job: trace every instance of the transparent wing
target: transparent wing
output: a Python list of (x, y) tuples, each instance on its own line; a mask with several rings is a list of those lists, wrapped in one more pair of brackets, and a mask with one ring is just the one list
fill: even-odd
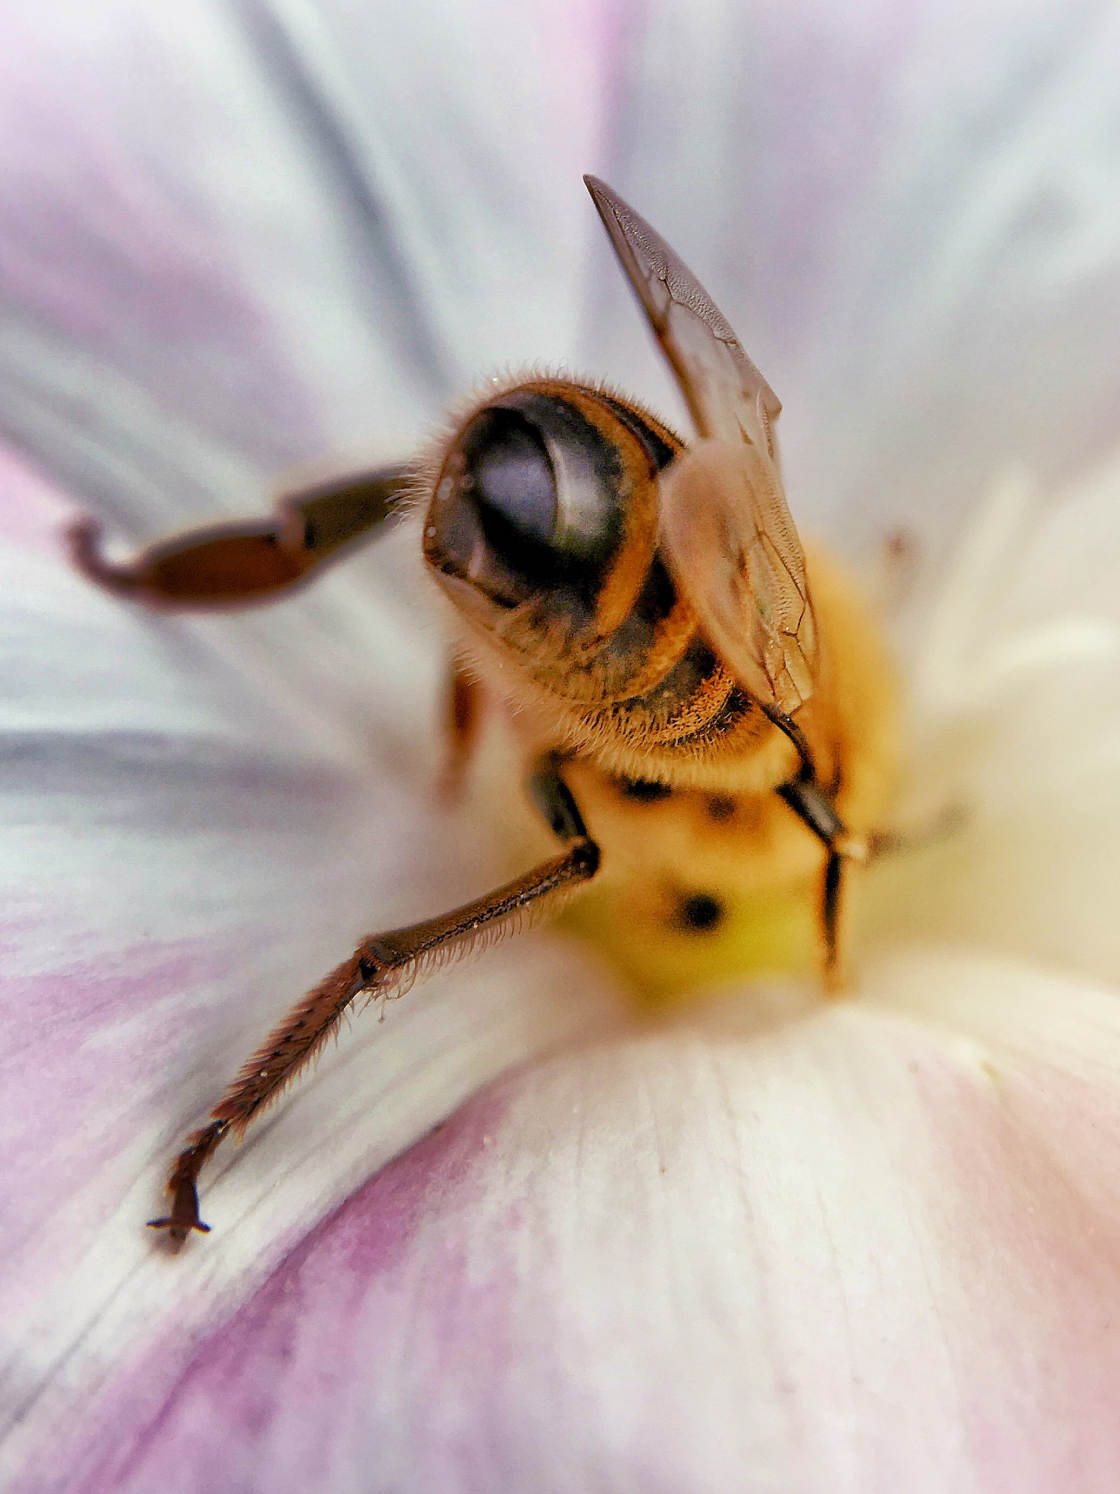
[(675, 460), (662, 483), (662, 540), (678, 585), (694, 607), (711, 644), (752, 695), (788, 716), (811, 696), (818, 662), (817, 640), (802, 548), (786, 502), (778, 468), (772, 425), (782, 407), (767, 382), (743, 350), (729, 324), (695, 277), (644, 219), (599, 180), (587, 176), (586, 183), (624, 269), (677, 378), (702, 441)]
[(717, 654), (753, 697), (789, 716), (813, 694), (818, 658), (817, 636), (800, 543), (785, 506), (776, 470), (768, 455), (754, 447), (704, 440), (685, 450), (663, 476), (662, 487), (661, 543), (679, 588), (694, 607), (706, 637)]
[(605, 184), (588, 175), (584, 179), (617, 254), (680, 385), (699, 435), (734, 441), (742, 438), (763, 446), (773, 455), (772, 423), (782, 409), (780, 401), (740, 345), (731, 326), (690, 271), (649, 224)]

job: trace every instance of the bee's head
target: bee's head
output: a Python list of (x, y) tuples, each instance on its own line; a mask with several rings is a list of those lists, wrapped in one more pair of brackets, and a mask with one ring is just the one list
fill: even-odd
[(473, 412), (451, 441), (436, 474), (424, 529), (424, 556), (454, 601), (471, 620), (522, 654), (539, 658), (596, 649), (622, 621), (638, 597), (656, 545), (657, 515), (656, 475), (678, 450), (674, 439), (626, 403), (586, 386), (544, 380), (517, 386)]

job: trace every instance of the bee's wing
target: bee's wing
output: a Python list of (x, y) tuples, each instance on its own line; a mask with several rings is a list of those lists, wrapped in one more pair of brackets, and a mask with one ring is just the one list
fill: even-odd
[(684, 263), (644, 219), (600, 180), (587, 175), (584, 179), (620, 261), (643, 306), (653, 330), (677, 378), (699, 435), (737, 442), (740, 438), (762, 445), (773, 456), (774, 447), (771, 425), (781, 410), (781, 402), (743, 350), (728, 322)]
[(788, 717), (813, 694), (818, 658), (817, 636), (801, 546), (787, 510), (778, 473), (768, 454), (753, 446), (704, 440), (685, 450), (662, 475), (661, 544), (677, 585), (693, 606), (707, 639), (721, 659), (754, 698)]
[(787, 506), (777, 464), (772, 424), (782, 407), (764, 378), (744, 352), (729, 324), (693, 275), (658, 234), (634, 210), (595, 177), (585, 180), (618, 256), (681, 387), (702, 442), (679, 456), (663, 479), (662, 538), (678, 584), (692, 604), (712, 645), (754, 697), (788, 716), (811, 695), (819, 656), (801, 543)]

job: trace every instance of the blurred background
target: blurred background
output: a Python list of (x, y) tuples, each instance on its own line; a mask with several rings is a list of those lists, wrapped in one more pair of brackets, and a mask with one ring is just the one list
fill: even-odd
[(579, 177), (587, 169), (605, 177), (670, 239), (712, 292), (787, 407), (782, 431), (794, 511), (861, 545), (899, 521), (928, 530), (934, 544), (996, 466), (1017, 460), (1050, 479), (1113, 443), (1119, 374), (1113, 348), (1120, 304), (1119, 100), (1112, 73), (1120, 25), (1114, 5), (873, 0), (856, 8), (809, 0), (774, 6), (582, 0), (575, 4), (200, 0), (158, 10), (133, 0), (8, 7), (0, 75), (0, 289), (4, 310), (0, 427), (58, 482), (135, 532), (200, 511), (252, 507), (260, 487), (282, 473), (409, 451), (477, 377), (520, 363), (564, 364), (613, 379), (677, 417), (679, 407), (611, 260)]

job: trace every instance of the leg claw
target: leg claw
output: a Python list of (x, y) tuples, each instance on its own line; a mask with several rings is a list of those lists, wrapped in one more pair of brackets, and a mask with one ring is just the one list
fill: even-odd
[(148, 1221), (148, 1228), (167, 1231), (168, 1236), (176, 1247), (182, 1244), (192, 1231), (208, 1233), (211, 1227), (199, 1219), (197, 1190), (193, 1178), (172, 1179), (173, 1207), (170, 1215)]

